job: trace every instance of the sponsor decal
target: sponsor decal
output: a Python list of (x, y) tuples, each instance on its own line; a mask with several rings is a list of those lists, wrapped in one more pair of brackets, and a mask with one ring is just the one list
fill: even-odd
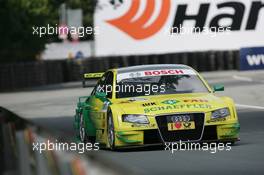
[(139, 10), (140, 6), (140, 4), (144, 1), (140, 0), (132, 0), (131, 5), (127, 12), (123, 15), (122, 16), (115, 19), (105, 21), (113, 26), (114, 26), (128, 35), (133, 38), (137, 40), (145, 39), (153, 35), (159, 31), (162, 28), (166, 21), (169, 15), (171, 3), (170, 0), (162, 0), (161, 3), (161, 7), (158, 16), (151, 24), (146, 27), (146, 25), (154, 13), (156, 4), (156, 0), (148, 0), (146, 1), (146, 5), (144, 11), (141, 15), (141, 16), (135, 19), (134, 17), (136, 16)]
[(98, 78), (102, 77), (104, 73), (85, 73), (84, 76), (85, 79), (94, 78)]
[(184, 74), (184, 70), (180, 69), (173, 69), (171, 70), (158, 70), (146, 71), (143, 73), (147, 76), (163, 75), (171, 75), (180, 74)]
[(133, 101), (144, 101), (148, 100), (148, 99), (140, 97), (132, 97), (128, 100), (132, 102)]
[(168, 131), (183, 130), (195, 129), (195, 125), (194, 121), (191, 121), (187, 122), (182, 122), (168, 123)]
[[(183, 25), (185, 21), (195, 20), (195, 28), (199, 28), (202, 32), (205, 27), (212, 28), (218, 28), (222, 27), (225, 28), (228, 26), (222, 24), (220, 21), (226, 18), (231, 19), (230, 30), (234, 31), (238, 31), (243, 29), (242, 23), (245, 19), (246, 24), (244, 30), (253, 30), (257, 27), (258, 17), (260, 10), (263, 6), (262, 1), (256, 1), (252, 2), (251, 7), (248, 18), (244, 17), (245, 9), (246, 6), (240, 1), (235, 0), (231, 2), (227, 1), (220, 1), (216, 2), (208, 3), (199, 2), (198, 9), (190, 11), (189, 9), (187, 13), (187, 10), (191, 4), (185, 3), (174, 4), (177, 6), (175, 15), (172, 17), (173, 23), (171, 27), (179, 29)], [(144, 8), (143, 12), (135, 21), (135, 17), (139, 11), (141, 5), (143, 5), (143, 0), (133, 0), (130, 5), (130, 7), (125, 14), (115, 19), (106, 20), (106, 22), (117, 28), (128, 35), (136, 40), (141, 40), (150, 37), (159, 31), (163, 26), (166, 22), (169, 16), (169, 13), (172, 13), (171, 8), (171, 0), (162, 0), (159, 6), (161, 7), (156, 7), (157, 3), (156, 0), (146, 0), (146, 4)], [(158, 15), (154, 21), (150, 25), (146, 25), (154, 14), (155, 8), (160, 8)], [(223, 11), (227, 8), (232, 8), (234, 11), (234, 13), (228, 13), (228, 11)], [(217, 9), (212, 12), (215, 14), (208, 14), (211, 8)], [(221, 9), (223, 12), (221, 14)]]
[(131, 127), (139, 127), (148, 128), (152, 128), (156, 126), (155, 124), (140, 124), (134, 123), (136, 124), (132, 124)]
[(145, 103), (141, 105), (144, 107), (153, 106), (157, 104), (154, 102), (148, 102), (150, 103)]
[(182, 126), (181, 122), (177, 122), (173, 124), (174, 123), (171, 123), (172, 125), (172, 129), (174, 126), (176, 129), (180, 129)]
[[(97, 7), (94, 17), (95, 25), (100, 28), (100, 34), (95, 36), (96, 56), (121, 55), (138, 55), (155, 54), (175, 52), (202, 51), (214, 49), (218, 50), (229, 49), (237, 49), (247, 46), (253, 46), (261, 44), (258, 36), (262, 36), (264, 24), (263, 15), (264, 4), (263, 0), (212, 0), (208, 1), (198, 0), (136, 0), (126, 1), (122, 0), (119, 5), (110, 5), (117, 1), (103, 0), (98, 0)], [(112, 44), (114, 39), (122, 43), (122, 47)], [(216, 37), (217, 42), (211, 37)], [(241, 41), (241, 37), (246, 38)], [(206, 41), (201, 45), (201, 41)], [(186, 42), (189, 44), (181, 44)]]
[(213, 119), (207, 120), (207, 123), (215, 122), (219, 122), (226, 121), (226, 118), (217, 118)]
[(166, 104), (173, 105), (181, 101), (175, 100), (164, 100), (166, 101), (162, 101), (161, 103)]
[(180, 105), (173, 105), (161, 106), (153, 107), (145, 108), (144, 111), (146, 113), (154, 112), (159, 111), (168, 111), (178, 109), (193, 109), (191, 108), (196, 109), (212, 109), (212, 106), (208, 104), (182, 104)]
[(193, 120), (193, 116), (188, 114), (183, 114), (185, 115), (177, 115), (167, 116), (168, 128), (169, 131), (180, 130), (195, 129), (195, 124)]
[(252, 48), (241, 48), (240, 51), (240, 70), (249, 70), (260, 69), (264, 69), (264, 47), (256, 47)]
[(186, 128), (190, 128), (192, 123), (190, 122), (183, 122), (184, 127)]
[(196, 75), (196, 74), (193, 70), (189, 69), (165, 69), (161, 70), (149, 70), (145, 71), (131, 72), (117, 74), (117, 82), (119, 82), (125, 79), (133, 78), (146, 77), (153, 76), (170, 75)]
[(139, 72), (131, 72), (130, 74), (129, 72), (129, 77), (132, 78), (134, 78), (141, 77), (141, 73)]
[(184, 99), (183, 102), (188, 103), (194, 103), (195, 102), (200, 103), (198, 102), (202, 103), (206, 103), (209, 101), (205, 99)]
[[(186, 103), (205, 103), (210, 102), (208, 100), (204, 99), (183, 99), (182, 101)], [(170, 99), (172, 100), (166, 100), (161, 102), (161, 103), (166, 104), (168, 104), (173, 105), (179, 102), (182, 102), (178, 100)]]

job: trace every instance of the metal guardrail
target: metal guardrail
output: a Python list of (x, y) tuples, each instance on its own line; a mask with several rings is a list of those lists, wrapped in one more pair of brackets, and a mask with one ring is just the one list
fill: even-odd
[(114, 175), (129, 174), (125, 170), (111, 162), (111, 163), (95, 154), (86, 151), (84, 155), (73, 151), (62, 151), (45, 149), (42, 153), (33, 149), (33, 143), (44, 143), (48, 141), (61, 141), (66, 142), (67, 138), (56, 133), (52, 133), (32, 123), (1, 107), (0, 108), (0, 163), (1, 161), (0, 170), (0, 174), (9, 175), (15, 175), (19, 174), (24, 175), (74, 175), (100, 175), (109, 174)]

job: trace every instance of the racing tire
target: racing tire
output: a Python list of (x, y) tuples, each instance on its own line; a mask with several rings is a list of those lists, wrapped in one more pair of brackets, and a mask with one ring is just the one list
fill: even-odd
[(115, 135), (114, 126), (112, 114), (111, 112), (108, 112), (107, 119), (107, 139), (108, 145), (111, 150), (115, 150)]
[(81, 142), (83, 143), (87, 143), (89, 140), (88, 136), (85, 130), (85, 124), (84, 120), (83, 115), (82, 113), (79, 113), (79, 137)]

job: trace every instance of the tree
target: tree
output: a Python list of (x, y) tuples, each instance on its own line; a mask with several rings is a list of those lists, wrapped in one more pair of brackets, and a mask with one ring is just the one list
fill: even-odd
[(46, 35), (39, 38), (39, 35), (33, 34), (33, 27), (39, 27), (44, 26), (51, 25), (55, 26), (58, 22), (59, 17), (58, 10), (61, 3), (65, 2), (69, 7), (74, 8), (82, 8), (84, 15), (84, 26), (92, 26), (93, 22), (93, 13), (96, 0), (55, 0), (57, 1), (51, 0), (1, 0), (0, 3), (0, 47), (0, 62), (28, 61), (34, 60), (39, 53), (44, 49), (46, 43), (54, 41), (58, 41), (58, 37), (55, 35)]

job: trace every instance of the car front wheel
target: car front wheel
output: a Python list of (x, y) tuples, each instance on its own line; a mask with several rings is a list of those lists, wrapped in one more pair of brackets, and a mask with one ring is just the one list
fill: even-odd
[(107, 136), (108, 144), (110, 149), (113, 150), (115, 149), (115, 136), (114, 125), (113, 120), (112, 113), (109, 113), (107, 119)]

